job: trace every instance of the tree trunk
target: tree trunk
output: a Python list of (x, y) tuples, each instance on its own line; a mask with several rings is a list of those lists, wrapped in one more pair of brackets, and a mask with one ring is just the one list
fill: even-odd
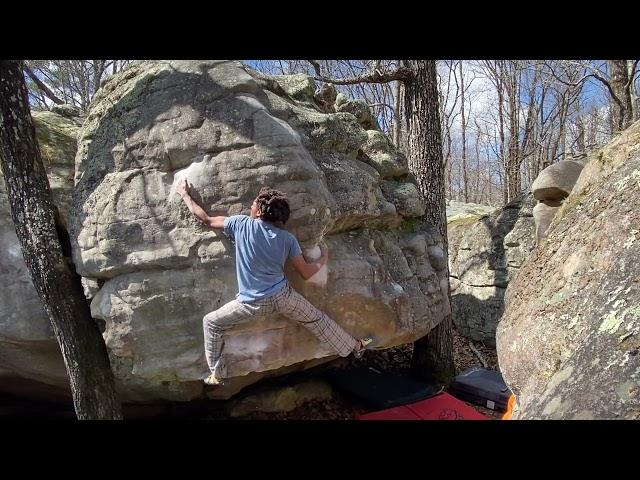
[(42, 161), (28, 102), (28, 95), (22, 72), (21, 61), (0, 61), (0, 163), (6, 184), (11, 213), (22, 248), (24, 260), (29, 270), (35, 287), (42, 301), (61, 349), (69, 377), (74, 404), (78, 419), (122, 419), (121, 406), (117, 400), (113, 376), (103, 338), (96, 324), (91, 317), (89, 306), (84, 296), (79, 277), (71, 268), (62, 251), (55, 223), (55, 208), (51, 200), (49, 183)]
[[(447, 252), (447, 235), (444, 169), (442, 154), (441, 128), (439, 116), (436, 65), (434, 60), (409, 60), (404, 63), (412, 70), (413, 78), (405, 86), (405, 100), (404, 104), (407, 126), (409, 168), (417, 180), (420, 192), (426, 206), (425, 218), (439, 231), (443, 239), (445, 256)], [(412, 363), (412, 369), (415, 376), (446, 384), (455, 374), (452, 343), (452, 318), (449, 313), (428, 335), (415, 342)], [(445, 276), (448, 280), (448, 266)]]
[(401, 146), (401, 106), (402, 82), (398, 81), (396, 83), (395, 100), (395, 104), (394, 133), (394, 137), (396, 148), (401, 151), (405, 150)]
[(448, 196), (449, 200), (454, 198), (453, 188), (452, 167), (451, 157), (452, 141), (451, 135), (449, 130), (447, 130), (447, 138), (446, 136), (447, 144), (447, 152), (444, 160), (445, 165), (447, 180)]
[(525, 185), (529, 186), (535, 177), (531, 177), (533, 163), (531, 160), (531, 156), (535, 149), (530, 146), (534, 137), (535, 133), (534, 129), (535, 125), (536, 111), (536, 101), (535, 93), (538, 81), (538, 66), (534, 64), (534, 75), (530, 85), (529, 84), (528, 96), (527, 113), (525, 123), (525, 128), (522, 141), (520, 148), (520, 163), (521, 163), (528, 159), (529, 168), (525, 169), (530, 174)]
[(578, 154), (582, 154), (586, 152), (585, 131), (584, 120), (582, 116), (577, 118), (576, 124), (578, 132), (576, 139), (576, 147), (575, 149)]
[[(500, 158), (504, 168), (505, 176), (508, 180), (508, 160), (505, 156), (504, 147), (505, 142), (504, 127), (503, 90), (503, 82), (501, 78), (498, 78), (496, 84), (498, 96), (498, 106), (499, 126), (500, 144), (499, 146)], [(505, 205), (509, 202), (508, 187), (508, 181), (509, 180), (503, 182), (503, 202)]]
[(469, 203), (468, 180), (468, 171), (466, 153), (466, 123), (464, 105), (465, 107), (465, 89), (463, 71), (463, 63), (461, 60), (460, 65), (461, 102), (461, 124), (462, 146), (462, 171), (464, 186), (463, 190), (465, 203)]
[(90, 99), (92, 99), (95, 94), (100, 87), (100, 83), (104, 73), (106, 62), (106, 60), (92, 60), (93, 74), (93, 83), (92, 88), (90, 94)]
[(640, 120), (640, 106), (638, 103), (638, 96), (636, 91), (634, 78), (637, 67), (636, 65), (634, 69), (635, 62), (632, 60), (628, 60), (628, 78), (630, 82), (629, 90), (631, 99), (632, 111), (632, 121)]
[(482, 197), (482, 193), (484, 190), (484, 185), (481, 189), (481, 169), (480, 156), (479, 145), (480, 141), (479, 126), (476, 119), (476, 133), (475, 146), (476, 168), (475, 190), (474, 195), (474, 202), (481, 204), (483, 203)]
[(518, 136), (519, 136), (519, 118), (520, 112), (518, 67), (514, 62), (510, 62), (509, 75), (507, 86), (507, 98), (509, 105), (509, 135), (507, 159), (507, 201), (510, 202), (516, 198), (520, 192), (520, 152)]
[(586, 145), (590, 147), (596, 145), (598, 123), (598, 113), (595, 107), (593, 106), (588, 118), (588, 131), (587, 136)]
[(626, 60), (608, 60), (610, 71), (611, 82), (610, 80), (611, 89), (617, 100), (612, 98), (611, 106), (613, 113), (613, 126), (616, 131), (624, 130), (631, 124), (632, 120), (633, 111), (630, 87), (628, 66)]
[(559, 117), (558, 135), (555, 141), (548, 160), (549, 164), (555, 163), (556, 158), (558, 158), (558, 152), (559, 152), (565, 130), (566, 116), (566, 94), (563, 94), (559, 109)]

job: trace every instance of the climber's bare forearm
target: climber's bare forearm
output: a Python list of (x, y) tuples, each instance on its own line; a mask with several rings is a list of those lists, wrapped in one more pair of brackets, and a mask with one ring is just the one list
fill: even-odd
[(224, 216), (209, 216), (189, 195), (185, 194), (182, 198), (192, 214), (199, 220), (206, 225), (213, 228), (217, 228), (221, 229), (224, 225), (224, 220), (228, 217)]
[(324, 255), (318, 260), (314, 262), (307, 262), (302, 255), (291, 258), (291, 263), (303, 278), (305, 280), (307, 280), (317, 273), (326, 263), (328, 258)]

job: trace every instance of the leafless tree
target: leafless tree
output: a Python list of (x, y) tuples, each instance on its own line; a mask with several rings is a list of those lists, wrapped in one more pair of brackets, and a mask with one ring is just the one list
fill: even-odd
[(86, 113), (93, 97), (102, 83), (107, 77), (120, 71), (129, 64), (131, 60), (29, 60), (24, 62), (24, 71), (28, 78), (27, 83), (30, 99), (34, 106), (43, 109), (48, 109), (51, 105), (64, 103), (78, 107), (82, 113)]
[(22, 249), (23, 257), (58, 341), (69, 377), (75, 409), (79, 419), (122, 419), (122, 412), (115, 388), (115, 383), (104, 341), (97, 325), (91, 317), (90, 309), (83, 292), (79, 276), (62, 253), (56, 210), (51, 200), (49, 182), (45, 171), (30, 112), (27, 89), (24, 81), (22, 61), (0, 61), (0, 168), (6, 183), (11, 214)]
[[(623, 125), (638, 117), (638, 87), (640, 75), (636, 60), (626, 60), (626, 83), (616, 82), (612, 76), (613, 61), (621, 71), (623, 61), (568, 60), (487, 60), (477, 61), (443, 60), (438, 62), (438, 88), (446, 193), (447, 198), (466, 201), (485, 202), (492, 205), (504, 203), (526, 190), (542, 169), (564, 158), (567, 154), (586, 151), (607, 141), (620, 123), (623, 110), (632, 112), (631, 118), (625, 113)], [(406, 133), (403, 129), (405, 110), (402, 91), (406, 83), (392, 78), (397, 72), (398, 61), (353, 60), (314, 60), (321, 74), (311, 62), (298, 61), (270, 61), (271, 71), (278, 74), (302, 72), (313, 76), (319, 83), (328, 78), (341, 79), (336, 88), (349, 96), (365, 99), (372, 107), (381, 127), (400, 148), (406, 149)], [(617, 102), (612, 95), (612, 90), (620, 100), (628, 94), (630, 101)]]

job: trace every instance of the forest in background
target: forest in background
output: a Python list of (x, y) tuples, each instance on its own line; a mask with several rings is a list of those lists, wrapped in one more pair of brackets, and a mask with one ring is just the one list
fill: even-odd
[[(447, 199), (496, 206), (506, 204), (529, 187), (540, 171), (547, 166), (564, 159), (582, 155), (603, 144), (640, 117), (640, 86), (638, 60), (442, 60), (437, 62), (439, 103)], [(378, 82), (373, 80), (397, 69), (401, 61), (377, 60), (243, 60), (247, 66), (271, 75), (307, 74), (315, 78), (319, 87), (326, 82), (334, 83), (338, 91), (350, 97), (365, 100), (374, 113), (380, 128), (402, 152), (407, 150), (406, 114), (402, 81)], [(32, 109), (48, 109), (57, 104), (71, 104), (85, 114), (96, 92), (105, 79), (125, 68), (133, 60), (40, 60), (24, 62)]]

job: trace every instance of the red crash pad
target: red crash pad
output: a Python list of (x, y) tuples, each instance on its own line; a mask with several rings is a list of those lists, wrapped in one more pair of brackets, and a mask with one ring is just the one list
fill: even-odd
[(488, 420), (489, 418), (470, 407), (463, 402), (446, 393), (442, 393), (428, 399), (418, 402), (357, 416), (357, 420)]

